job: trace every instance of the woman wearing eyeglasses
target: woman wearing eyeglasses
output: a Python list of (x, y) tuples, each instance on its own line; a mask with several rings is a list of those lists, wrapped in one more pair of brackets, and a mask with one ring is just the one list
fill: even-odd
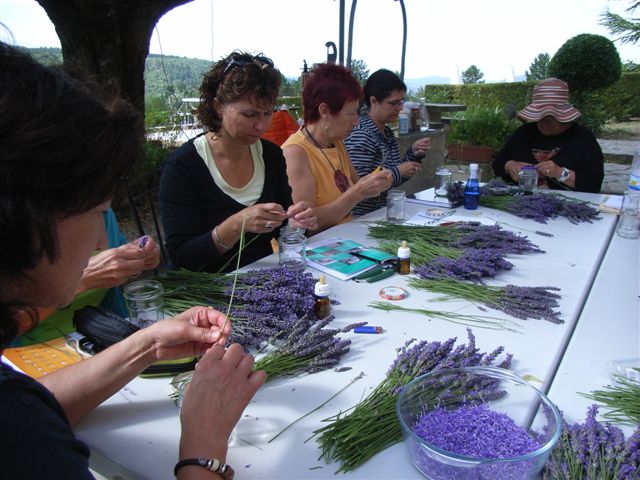
[(320, 231), (351, 219), (351, 211), (360, 201), (377, 196), (391, 186), (391, 175), (387, 170), (373, 172), (360, 179), (342, 142), (358, 122), (358, 105), (362, 95), (362, 89), (349, 69), (334, 64), (323, 64), (316, 67), (305, 84), (302, 94), (305, 125), (282, 145), (287, 164), (287, 172), (295, 201), (303, 201), (313, 207)]
[[(395, 73), (381, 68), (370, 76), (364, 85), (364, 102), (366, 106), (366, 112), (362, 114), (358, 125), (345, 140), (345, 146), (359, 176), (364, 176), (379, 168), (387, 169), (392, 175), (394, 188), (398, 186), (421, 170), (421, 161), (430, 145), (430, 139), (425, 137), (415, 141), (401, 159), (399, 144), (392, 130), (387, 124), (397, 121), (405, 99), (406, 85)], [(353, 215), (363, 215), (386, 205), (386, 191), (379, 196), (367, 199), (355, 206)]]
[(171, 260), (176, 266), (190, 270), (214, 272), (233, 269), (238, 264), (233, 258), (238, 252), (242, 230), (246, 233), (245, 246), (241, 253), (241, 266), (273, 253), (271, 242), (277, 229), (287, 221), (296, 226), (312, 229), (317, 227), (313, 211), (303, 202), (293, 203), (286, 172), (286, 165), (280, 147), (259, 138), (269, 127), (282, 76), (269, 58), (235, 52), (218, 62), (205, 74), (200, 90), (199, 119), (208, 131), (183, 145), (166, 159), (161, 176), (159, 196), (161, 216)]

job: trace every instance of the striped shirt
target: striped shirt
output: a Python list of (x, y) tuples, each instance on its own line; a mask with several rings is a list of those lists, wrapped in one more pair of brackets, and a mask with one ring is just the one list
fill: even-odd
[[(383, 133), (365, 112), (360, 117), (359, 123), (350, 134), (344, 142), (350, 158), (359, 176), (362, 177), (372, 172), (379, 166), (389, 170), (392, 174), (394, 187), (398, 186), (409, 178), (401, 176), (397, 167), (401, 163), (409, 161), (420, 161), (420, 157), (417, 157), (409, 146), (403, 159), (400, 158), (400, 150), (398, 142), (390, 127), (386, 126)], [(351, 214), (358, 216), (363, 215), (386, 205), (386, 198), (387, 192), (382, 192), (379, 196), (367, 199), (357, 204)]]

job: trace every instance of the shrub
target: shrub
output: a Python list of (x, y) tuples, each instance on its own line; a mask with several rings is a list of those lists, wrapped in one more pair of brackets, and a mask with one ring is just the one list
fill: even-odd
[(608, 39), (600, 35), (588, 34), (580, 34), (570, 39), (562, 45), (553, 57), (549, 65), (549, 71), (550, 75), (561, 79), (567, 82), (571, 91), (577, 91), (594, 90), (610, 86), (620, 78), (621, 72), (621, 61), (615, 45)]
[(451, 129), (448, 136), (448, 144), (454, 144), (459, 143), (463, 144), (489, 146), (497, 149), (501, 147), (509, 134), (513, 133), (520, 124), (518, 121), (510, 119), (500, 109), (482, 108), (476, 108), (465, 111), (463, 121), (453, 121), (451, 125)]

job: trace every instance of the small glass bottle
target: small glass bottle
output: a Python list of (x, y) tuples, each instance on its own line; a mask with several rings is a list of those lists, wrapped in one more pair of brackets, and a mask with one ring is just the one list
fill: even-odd
[(126, 285), (123, 292), (129, 313), (129, 319), (131, 323), (141, 328), (147, 327), (164, 318), (164, 313), (163, 309), (164, 305), (163, 298), (164, 289), (162, 284), (155, 280), (140, 280)]
[(398, 261), (397, 272), (402, 275), (410, 274), (410, 249), (408, 245), (407, 241), (402, 241), (401, 245), (398, 249), (397, 255)]
[(472, 163), (469, 168), (470, 170), (470, 174), (465, 186), (464, 193), (464, 208), (469, 210), (473, 210), (477, 209), (479, 202), (480, 191), (478, 179), (478, 164)]
[(318, 282), (316, 282), (314, 290), (315, 303), (314, 308), (314, 313), (317, 319), (321, 320), (327, 317), (331, 314), (331, 302), (329, 298), (330, 290), (330, 286), (326, 282), (326, 276), (321, 275)]

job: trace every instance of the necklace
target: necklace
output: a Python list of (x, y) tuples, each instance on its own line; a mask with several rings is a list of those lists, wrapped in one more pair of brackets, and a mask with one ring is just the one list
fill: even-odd
[(337, 188), (343, 193), (347, 191), (349, 187), (348, 179), (345, 174), (343, 170), (343, 164), (339, 149), (337, 152), (340, 164), (340, 168), (336, 169), (329, 158), (323, 150), (323, 148), (320, 144), (309, 131), (306, 125), (303, 128), (305, 133), (316, 147), (318, 148), (329, 164), (334, 172), (334, 181)]

